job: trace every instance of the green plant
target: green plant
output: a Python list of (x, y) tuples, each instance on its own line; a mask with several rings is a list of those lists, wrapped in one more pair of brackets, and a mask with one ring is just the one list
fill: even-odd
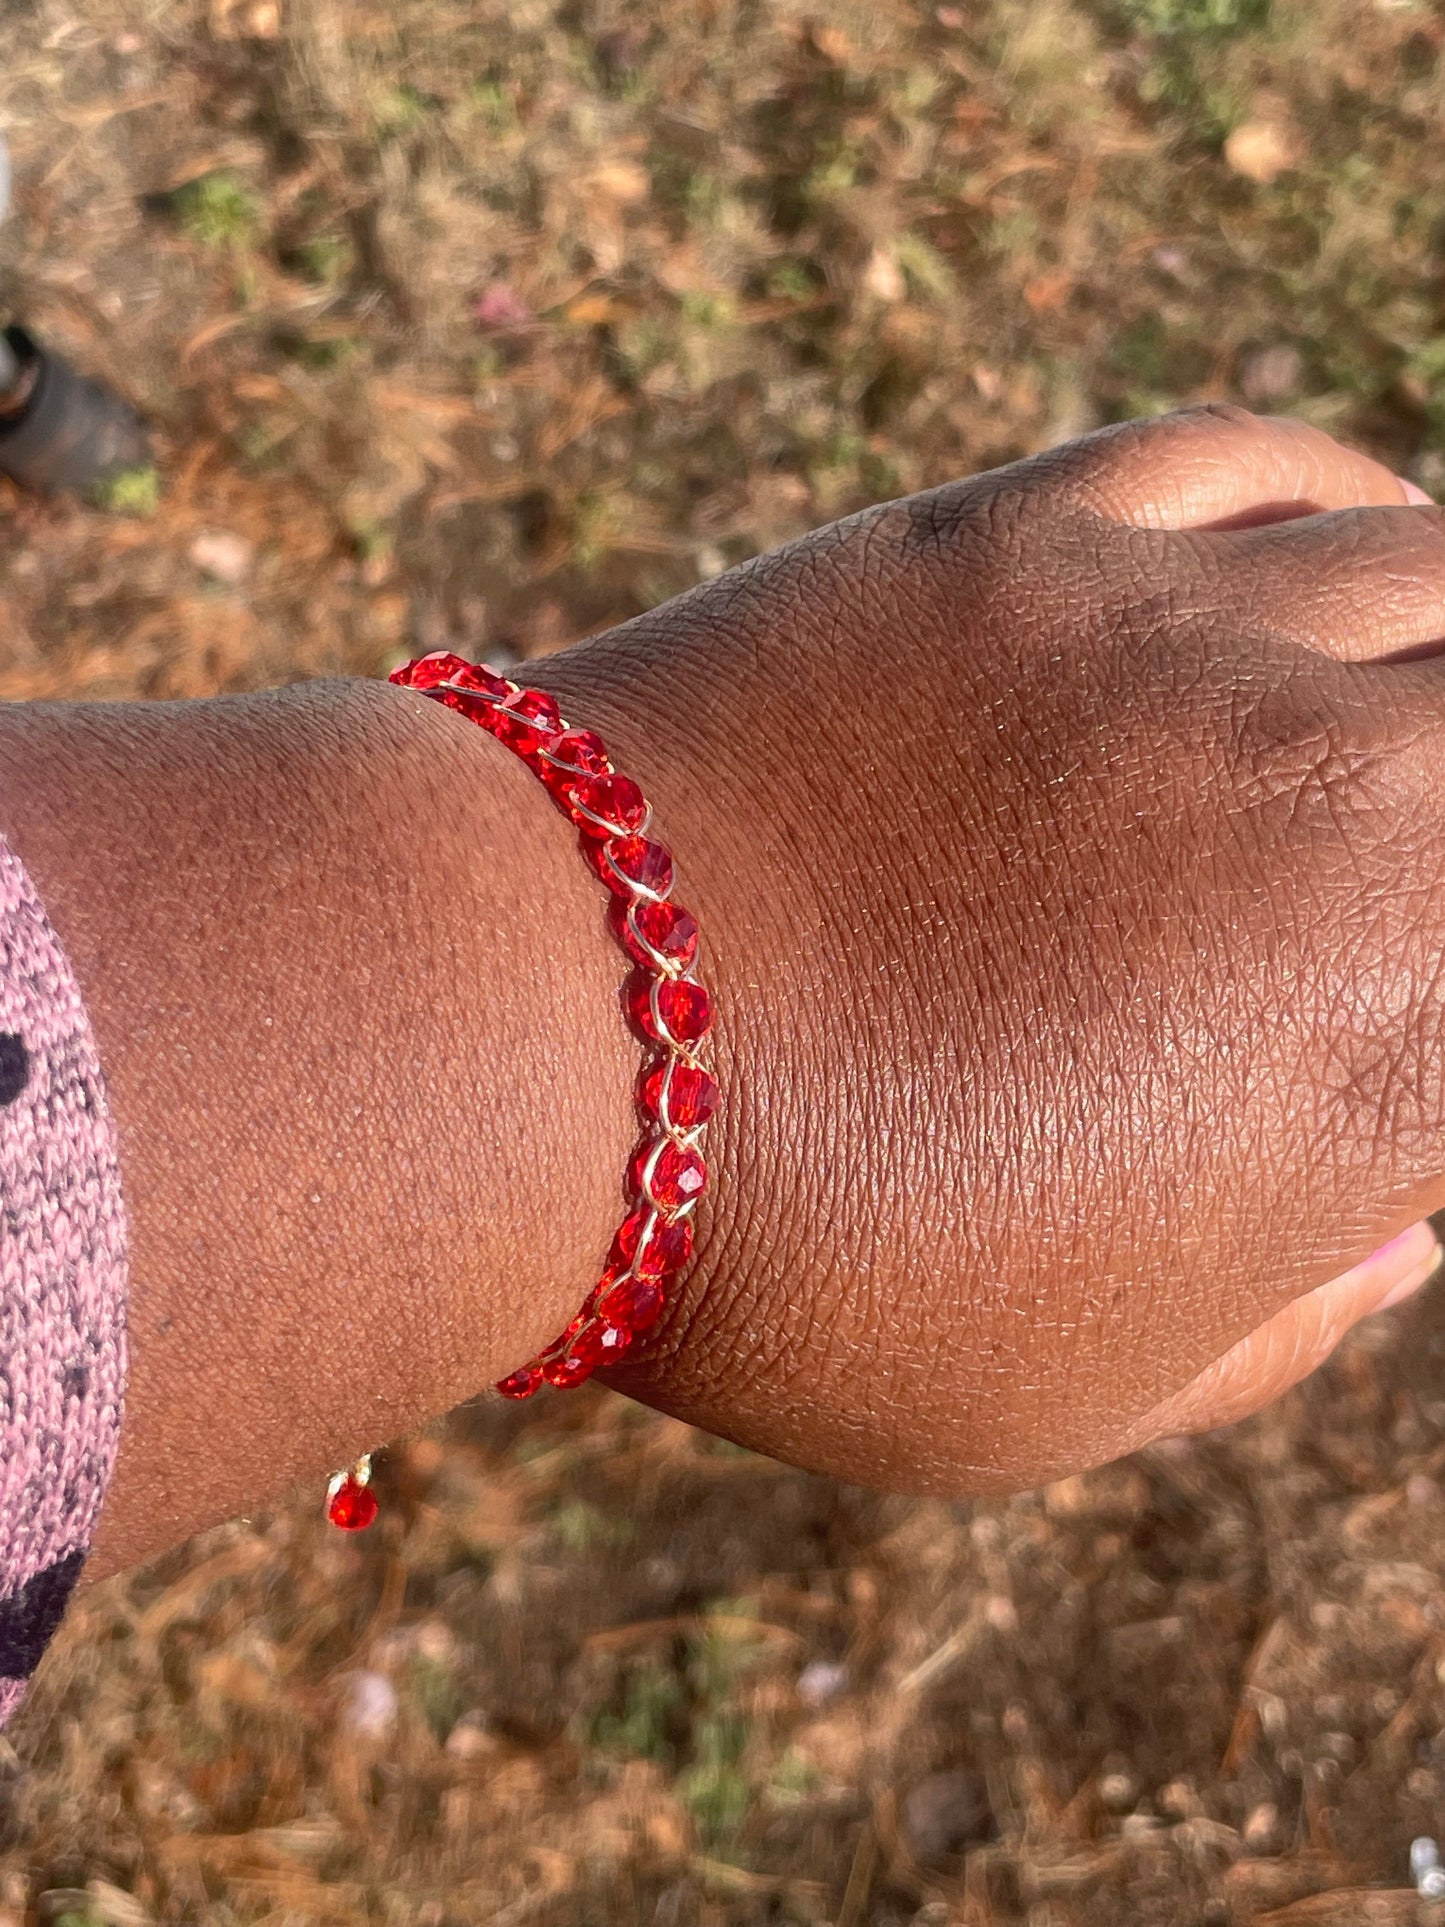
[(158, 471), (153, 466), (119, 471), (100, 485), (96, 492), (97, 505), (113, 513), (147, 520), (158, 512), (161, 494), (161, 483)]
[(602, 1711), (591, 1722), (590, 1741), (601, 1749), (668, 1763), (674, 1756), (673, 1738), (686, 1699), (683, 1684), (675, 1672), (666, 1671), (649, 1662), (632, 1668), (628, 1673), (620, 1712)]
[(323, 334), (316, 336), (293, 335), (281, 344), (285, 352), (301, 366), (318, 373), (327, 373), (343, 367), (361, 353), (363, 344), (356, 336), (344, 334)]
[[(586, 1500), (569, 1497), (558, 1506), (551, 1519), (552, 1528), (562, 1546), (569, 1552), (580, 1555), (596, 1548), (619, 1547), (628, 1544), (634, 1534), (630, 1521), (619, 1516), (610, 1516)], [(579, 554), (584, 544), (578, 539)]]
[(718, 1758), (705, 1760), (686, 1771), (679, 1783), (680, 1796), (691, 1811), (706, 1843), (719, 1844), (736, 1834), (746, 1816), (752, 1797), (751, 1783), (732, 1759)]
[(1120, 10), (1130, 24), (1155, 33), (1200, 37), (1221, 37), (1265, 27), (1269, 23), (1272, 0), (1120, 0)]
[(402, 137), (417, 132), (437, 104), (408, 82), (378, 90), (373, 100), (373, 120), (378, 136), (384, 139)]
[(696, 290), (685, 290), (681, 295), (679, 304), (682, 317), (689, 325), (705, 330), (721, 329), (733, 325), (736, 320), (736, 309), (730, 298), (726, 295)]
[(776, 299), (800, 302), (809, 300), (816, 291), (817, 281), (805, 264), (796, 260), (784, 260), (770, 270), (767, 280), (767, 292)]
[(421, 1654), (414, 1654), (410, 1660), (409, 1681), (412, 1697), (437, 1740), (445, 1740), (465, 1708), (461, 1688), (450, 1666)]
[(475, 82), (469, 92), (470, 103), (478, 120), (493, 138), (503, 139), (517, 132), (520, 124), (512, 91), (498, 78), (491, 77)]
[(200, 246), (216, 251), (240, 251), (254, 244), (261, 227), (261, 207), (256, 198), (230, 174), (215, 173), (185, 184), (173, 195), (173, 206), (183, 231)]
[(793, 1805), (815, 1792), (822, 1782), (818, 1769), (789, 1747), (774, 1767), (768, 1782), (768, 1794), (775, 1804), (782, 1806)]
[(348, 271), (355, 256), (350, 240), (338, 235), (321, 235), (301, 243), (295, 251), (296, 262), (309, 279), (324, 285), (337, 281)]

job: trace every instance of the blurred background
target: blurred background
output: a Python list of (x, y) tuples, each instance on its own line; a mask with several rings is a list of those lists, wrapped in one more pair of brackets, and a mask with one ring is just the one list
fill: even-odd
[[(15, 210), (0, 239), (4, 304), (143, 411), (157, 452), (85, 504), (0, 490), (0, 696), (192, 696), (332, 672), (381, 675), (404, 654), (447, 645), (504, 659), (549, 651), (850, 508), (1014, 457), (1105, 421), (1211, 395), (1300, 413), (1445, 487), (1445, 10), (1424, 0), (472, 0), (9, 0), (0, 7), (0, 121), (14, 150)], [(384, 1465), (385, 1524), (355, 1542), (325, 1528), (316, 1491), (84, 1597), (0, 1754), (0, 1927), (335, 1923), (340, 1927), (822, 1927), (1354, 1927), (1428, 1920), (1407, 1880), (1410, 1839), (1445, 1829), (1445, 1313), (1438, 1294), (1356, 1339), (1324, 1374), (1252, 1425), (992, 1506), (893, 1502), (787, 1471), (594, 1390), (516, 1410), (479, 1402)]]

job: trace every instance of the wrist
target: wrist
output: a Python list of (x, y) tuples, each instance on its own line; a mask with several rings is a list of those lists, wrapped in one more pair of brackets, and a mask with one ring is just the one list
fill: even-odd
[(2, 713), (5, 824), (69, 950), (90, 1009), (117, 1123), (132, 1244), (132, 1377), (120, 1464), (102, 1525), (101, 1565), (123, 1563), (402, 1431), (489, 1383), (565, 1321), (611, 1237), (632, 1130), (633, 1047), (618, 1005), (618, 970), (595, 887), (577, 862), (569, 832), (511, 756), (425, 701), (378, 684), (320, 684), (261, 696), (187, 705), (39, 706)]
[(759, 1364), (790, 1349), (790, 1332), (808, 1326), (815, 1301), (798, 1289), (799, 1137), (812, 1126), (837, 1123), (813, 1116), (794, 1074), (809, 1049), (798, 1044), (823, 986), (807, 973), (823, 917), (812, 879), (791, 848), (789, 800), (764, 794), (760, 758), (740, 756), (726, 738), (721, 683), (728, 675), (727, 648), (719, 636), (693, 658), (665, 628), (669, 610), (528, 668), (527, 680), (554, 693), (569, 718), (596, 729), (646, 793), (677, 867), (676, 897), (696, 914), (701, 930), (700, 973), (712, 993), (713, 1021), (708, 1053), (722, 1096), (707, 1131), (708, 1190), (697, 1211), (694, 1256), (670, 1291), (662, 1320), (621, 1366), (603, 1375), (617, 1388), (697, 1424), (777, 1451), (798, 1450), (795, 1422), (806, 1426), (807, 1388), (799, 1382), (787, 1401), (776, 1398), (777, 1371)]

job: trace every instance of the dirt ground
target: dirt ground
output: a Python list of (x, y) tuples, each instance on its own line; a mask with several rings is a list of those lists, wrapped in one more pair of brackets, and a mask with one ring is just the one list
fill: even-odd
[[(388, 666), (446, 641), (499, 658), (545, 652), (841, 511), (1023, 453), (1100, 421), (1210, 394), (1296, 411), (1365, 443), (1432, 488), (1445, 485), (1445, 11), (1423, 0), (799, 0), (0, 0), (0, 113), (17, 161), (17, 215), (0, 238), (4, 301), (139, 403), (157, 429), (158, 463), (91, 507), (0, 496), (0, 694), (165, 697)], [(515, 1411), (484, 1400), (388, 1460), (386, 1524), (356, 1543), (329, 1532), (309, 1491), (290, 1509), (228, 1527), (79, 1603), (0, 1757), (0, 1926), (142, 1927), (149, 1922), (535, 1927), (1119, 1927), (1399, 1927), (1431, 1917), (1407, 1880), (1411, 1837), (1445, 1832), (1445, 1289), (1353, 1341), (1328, 1371), (1258, 1422), (998, 1505), (897, 1503), (791, 1472), (594, 1391)]]

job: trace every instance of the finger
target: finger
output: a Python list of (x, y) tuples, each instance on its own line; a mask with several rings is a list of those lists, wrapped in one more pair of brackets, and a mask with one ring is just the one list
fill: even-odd
[(1151, 1412), (1144, 1423), (1143, 1438), (1155, 1438), (1180, 1432), (1206, 1430), (1246, 1417), (1274, 1400), (1324, 1362), (1352, 1327), (1365, 1317), (1397, 1305), (1420, 1290), (1437, 1271), (1445, 1254), (1428, 1221), (1420, 1221), (1353, 1269), (1286, 1306)]
[(1038, 470), (1098, 513), (1118, 522), (1154, 529), (1199, 528), (1262, 523), (1353, 507), (1406, 505), (1406, 486), (1388, 468), (1301, 421), (1279, 417), (1259, 417), (1227, 404), (1212, 404), (1145, 421), (1111, 427), (1035, 458)]
[(1326, 654), (1349, 660), (1368, 660), (1422, 647), (1445, 637), (1445, 511), (1375, 507), (1323, 514), (1241, 532), (1217, 533), (1199, 538), (1201, 558), (1228, 584), (1230, 609)]

